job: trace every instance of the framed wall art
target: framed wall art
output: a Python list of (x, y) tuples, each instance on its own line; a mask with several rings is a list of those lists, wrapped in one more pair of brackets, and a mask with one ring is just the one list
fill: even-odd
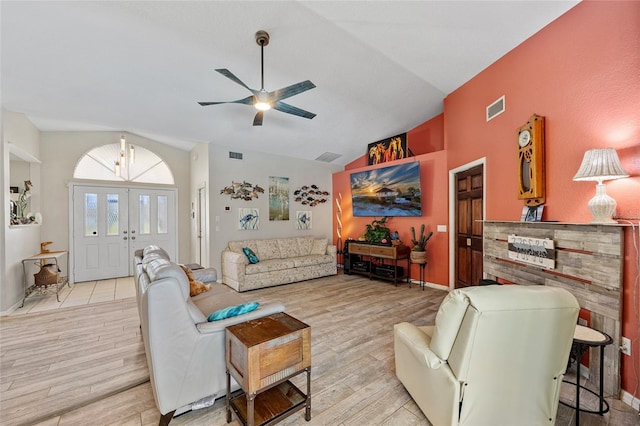
[(238, 230), (259, 230), (259, 208), (238, 208)]
[(295, 228), (298, 230), (308, 230), (312, 229), (312, 211), (297, 211), (296, 214)]
[(407, 148), (407, 134), (405, 133), (395, 136), (369, 144), (367, 149), (368, 157), (368, 164), (372, 165), (384, 163), (405, 158), (409, 156)]
[(289, 177), (279, 177), (269, 176), (269, 221), (289, 220)]

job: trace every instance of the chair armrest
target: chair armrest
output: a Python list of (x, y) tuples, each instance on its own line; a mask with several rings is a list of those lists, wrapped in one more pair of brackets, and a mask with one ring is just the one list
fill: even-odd
[(439, 358), (430, 348), (431, 337), (414, 325), (409, 323), (404, 322), (394, 326), (394, 331), (396, 343), (400, 342), (420, 361), (432, 369), (439, 369), (441, 365), (445, 364), (445, 361)]
[(326, 254), (330, 255), (335, 258), (337, 257), (337, 247), (338, 246), (329, 244), (327, 247), (326, 252)]
[(275, 303), (269, 303), (271, 304), (260, 305), (259, 308), (251, 312), (241, 315), (217, 321), (200, 323), (195, 326), (201, 334), (208, 334), (223, 331), (229, 326), (270, 315), (275, 313), (284, 312), (285, 308), (283, 305)]

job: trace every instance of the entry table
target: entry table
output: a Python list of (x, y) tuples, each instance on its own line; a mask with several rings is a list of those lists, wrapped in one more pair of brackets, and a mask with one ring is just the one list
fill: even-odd
[[(569, 404), (560, 400), (563, 405), (576, 409), (576, 426), (579, 426), (579, 415), (580, 411), (602, 415), (609, 411), (609, 404), (604, 398), (603, 393), (604, 347), (611, 344), (613, 340), (610, 336), (605, 333), (580, 325), (576, 325), (573, 341), (576, 354), (576, 397), (575, 406)], [(600, 347), (599, 390), (597, 394), (592, 390), (580, 385), (580, 363), (582, 357), (589, 347)], [(598, 410), (591, 410), (580, 407), (580, 390), (581, 388), (591, 393), (599, 398), (599, 406)], [(565, 383), (575, 384), (565, 380)]]
[[(311, 368), (311, 330), (309, 326), (285, 313), (279, 313), (227, 327), (226, 338), (227, 392), (226, 400), (227, 423), (232, 421), (232, 409), (243, 424), (249, 426), (260, 425), (272, 425), (305, 407), (305, 420), (309, 421), (311, 417), (310, 374)], [(306, 394), (299, 390), (289, 379), (306, 371), (307, 382)], [(243, 391), (231, 394), (231, 374), (240, 385)]]
[(59, 275), (56, 283), (36, 286), (37, 285), (28, 285), (27, 272), (27, 264), (33, 262), (36, 266), (41, 267), (47, 264), (47, 261), (52, 261), (56, 271), (59, 271), (60, 260), (66, 256), (67, 266), (67, 272), (68, 270), (68, 251), (53, 251), (51, 252), (46, 252), (35, 255), (28, 258), (22, 259), (23, 273), (23, 281), (24, 297), (20, 307), (23, 307), (27, 297), (32, 294), (46, 294), (52, 291), (56, 294), (57, 301), (60, 302), (59, 297), (59, 291), (66, 284), (68, 284), (68, 276), (61, 276)]

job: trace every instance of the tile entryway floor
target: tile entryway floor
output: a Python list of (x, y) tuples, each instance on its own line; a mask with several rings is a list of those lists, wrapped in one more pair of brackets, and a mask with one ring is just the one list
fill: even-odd
[(17, 308), (8, 315), (12, 316), (45, 311), (68, 307), (86, 305), (94, 303), (124, 299), (136, 296), (133, 276), (113, 279), (75, 283), (70, 286), (66, 285), (60, 290), (59, 295), (60, 302), (57, 301), (55, 294), (39, 295), (32, 295), (27, 298), (23, 308)]

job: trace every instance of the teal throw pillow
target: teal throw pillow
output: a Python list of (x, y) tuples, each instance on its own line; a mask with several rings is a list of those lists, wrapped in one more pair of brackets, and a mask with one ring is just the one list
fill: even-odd
[(245, 247), (241, 250), (243, 250), (243, 252), (247, 257), (250, 263), (255, 264), (259, 262), (259, 259), (255, 253), (248, 247)]
[(209, 315), (208, 320), (209, 322), (221, 320), (251, 312), (258, 308), (259, 304), (258, 302), (252, 302), (239, 305), (227, 307), (214, 312)]

